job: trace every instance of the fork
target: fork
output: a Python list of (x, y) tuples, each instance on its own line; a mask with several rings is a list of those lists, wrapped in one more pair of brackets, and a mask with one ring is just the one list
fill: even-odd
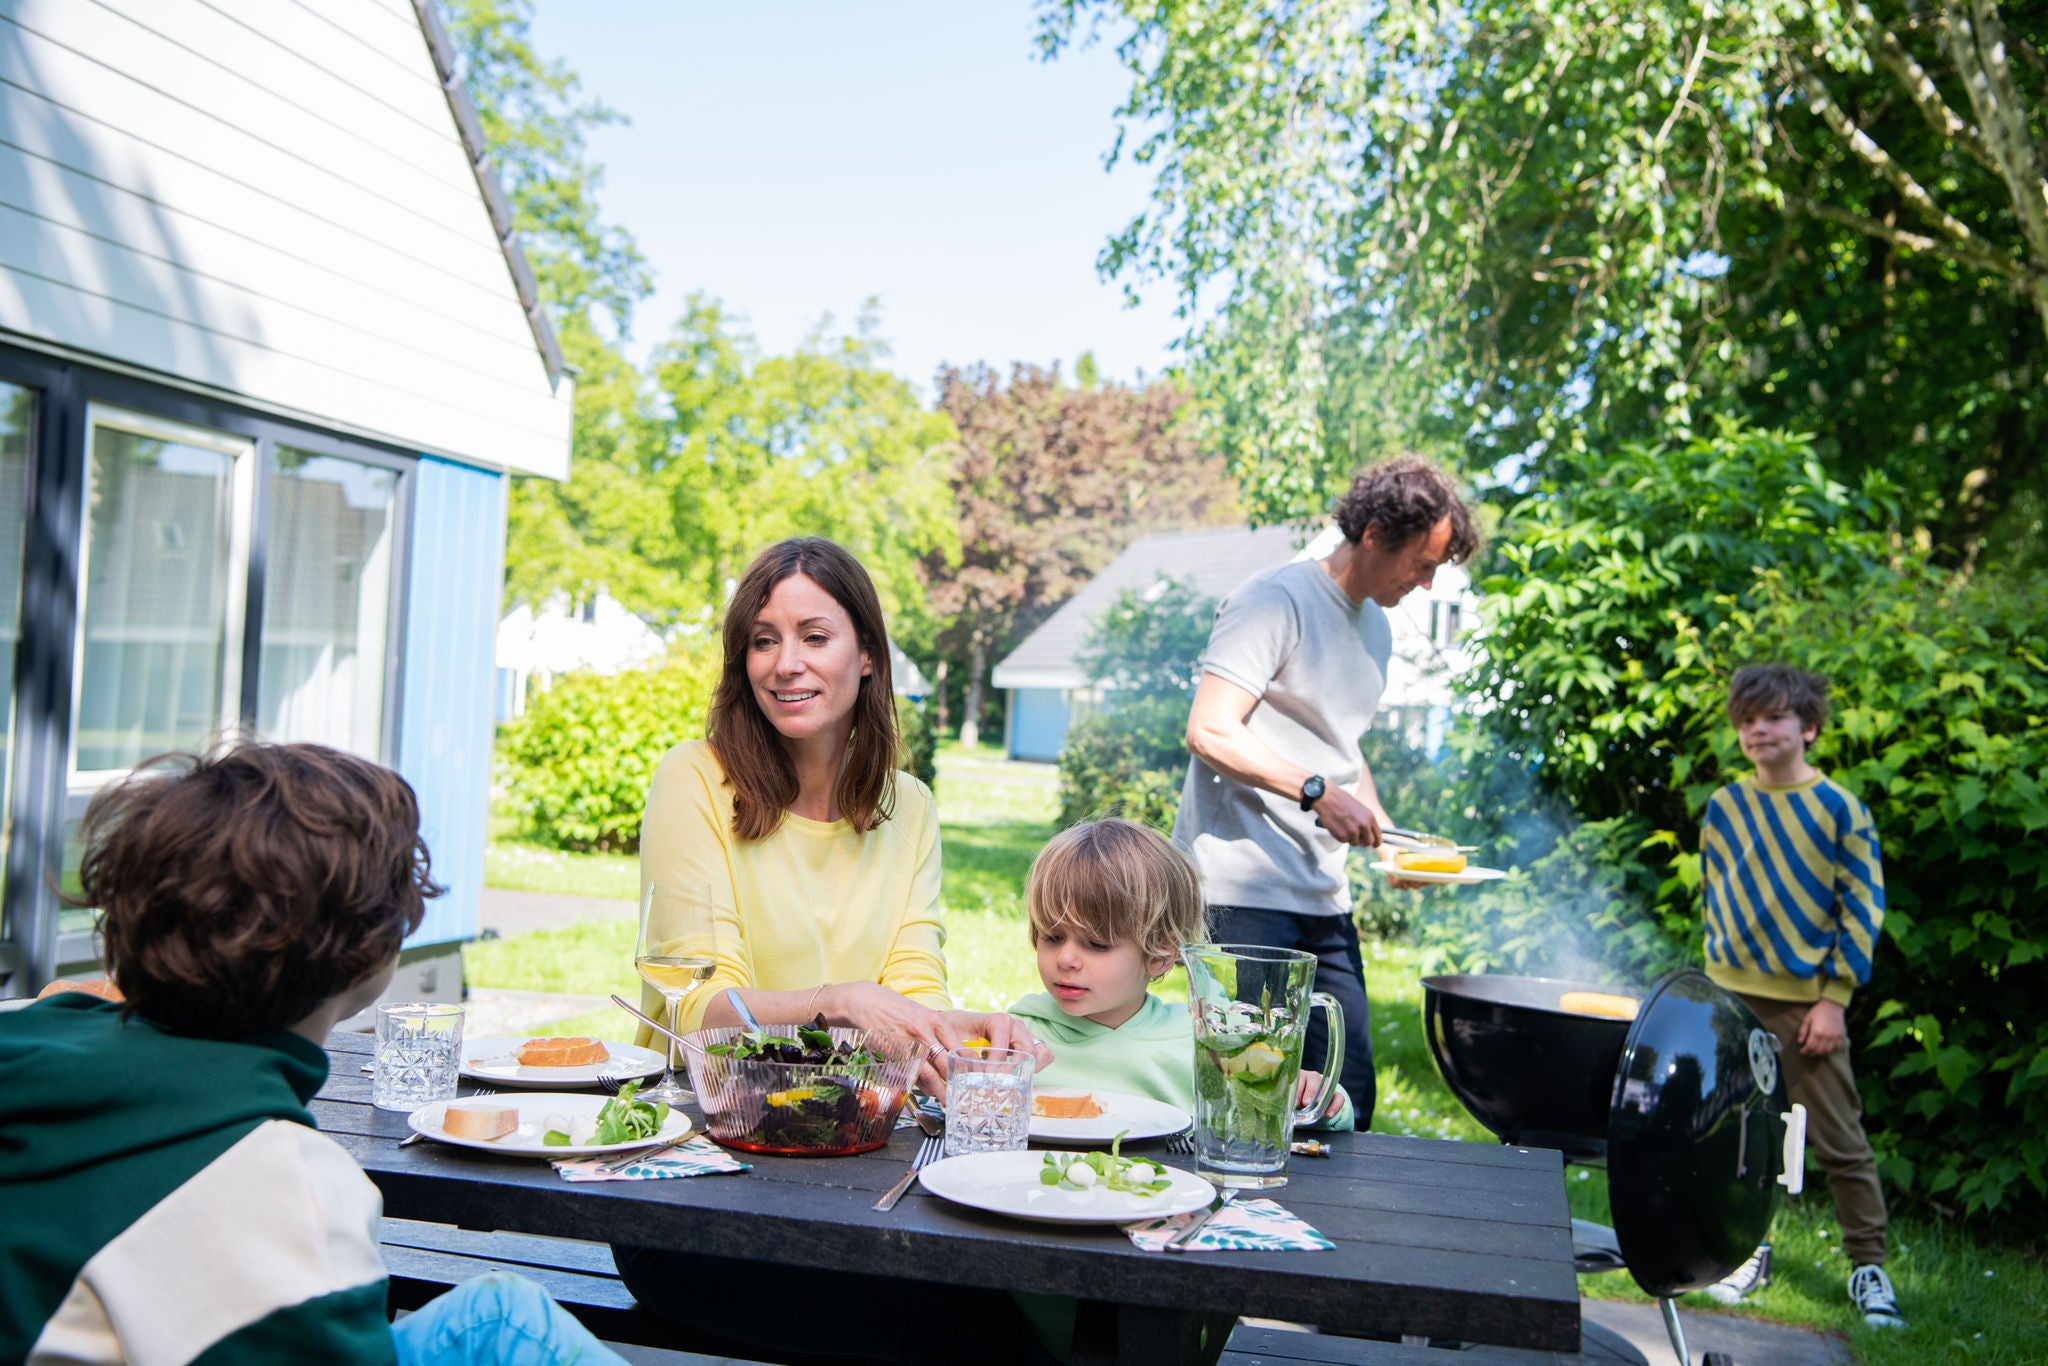
[(938, 1158), (942, 1151), (944, 1142), (943, 1132), (932, 1133), (928, 1129), (915, 1154), (909, 1169), (902, 1178), (874, 1203), (873, 1209), (884, 1212), (892, 1210), (916, 1178), (920, 1170)]
[[(416, 1130), (406, 1137), (400, 1140), (396, 1147), (403, 1148), (423, 1140), (426, 1136), (424, 1132)], [(493, 1096), (498, 1093), (493, 1089), (479, 1089), (472, 1092), (470, 1096), (464, 1099), (475, 1099)]]
[(1169, 1141), (1167, 1150), (1178, 1155), (1193, 1155), (1196, 1151), (1192, 1130), (1179, 1134)]

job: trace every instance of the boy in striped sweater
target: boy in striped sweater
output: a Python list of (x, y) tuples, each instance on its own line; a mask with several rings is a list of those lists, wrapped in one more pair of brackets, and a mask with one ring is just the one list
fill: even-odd
[(96, 795), (84, 814), (80, 876), (87, 903), (99, 908), (107, 966), (125, 1001), (67, 991), (0, 1019), (0, 1362), (103, 1364), (365, 1363), (375, 1366), (624, 1364), (529, 1281), (494, 1273), (457, 1287), (394, 1327), (386, 1318), (387, 1280), (379, 1249), (380, 1194), (345, 1150), (317, 1130), (308, 1106), (328, 1075), (325, 1035), (390, 985), (402, 937), (420, 924), (424, 898), (435, 895), (412, 788), (391, 770), (323, 746), (244, 744), (207, 756), (166, 756)]
[[(1867, 982), (1885, 907), (1879, 840), (1868, 809), (1808, 763), (1807, 752), (1825, 720), (1828, 682), (1819, 676), (1776, 663), (1739, 668), (1732, 679), (1726, 710), (1755, 774), (1722, 787), (1707, 803), (1700, 845), (1707, 975), (1741, 999), (1777, 1038), (1789, 1096), (1809, 1112), (1809, 1144), (1828, 1180), (1851, 1271), (1849, 1297), (1872, 1327), (1904, 1327), (1883, 1263), (1886, 1252), (1886, 1207), (1872, 1152), (1860, 1121), (1862, 1108), (1850, 1064), (1844, 1012), (1856, 987)], [(1767, 1242), (1744, 1265), (1707, 1292), (1722, 1303), (1732, 1303), (1768, 1281), (1771, 1251)]]

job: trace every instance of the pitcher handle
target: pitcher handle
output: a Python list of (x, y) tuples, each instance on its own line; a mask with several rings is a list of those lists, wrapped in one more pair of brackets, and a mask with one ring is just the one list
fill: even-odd
[(1322, 1116), (1339, 1081), (1343, 1064), (1344, 1046), (1344, 1018), (1342, 1006), (1331, 994), (1316, 992), (1310, 996), (1310, 1009), (1322, 1008), (1327, 1012), (1328, 1054), (1321, 1087), (1311, 1103), (1295, 1113), (1293, 1123), (1298, 1126), (1311, 1125)]

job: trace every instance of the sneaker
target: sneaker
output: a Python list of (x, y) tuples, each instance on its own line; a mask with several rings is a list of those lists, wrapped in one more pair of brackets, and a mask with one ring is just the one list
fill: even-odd
[(1856, 1267), (1851, 1274), (1848, 1285), (1850, 1298), (1867, 1325), (1876, 1328), (1905, 1328), (1907, 1324), (1897, 1307), (1893, 1288), (1884, 1269), (1875, 1263)]
[(1770, 1283), (1771, 1249), (1769, 1243), (1765, 1242), (1740, 1266), (1723, 1279), (1705, 1288), (1704, 1293), (1720, 1304), (1731, 1305), (1738, 1303), (1752, 1293)]

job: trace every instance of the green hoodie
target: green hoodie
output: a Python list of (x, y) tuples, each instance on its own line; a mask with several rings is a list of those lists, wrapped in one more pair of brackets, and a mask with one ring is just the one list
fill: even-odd
[(344, 1150), (317, 1131), (307, 1105), (327, 1077), (325, 1051), (289, 1031), (270, 1031), (230, 1041), (177, 1037), (92, 996), (65, 993), (0, 1017), (0, 1355), (0, 1360), (261, 1362), (323, 1360), (383, 1363), (396, 1357), (384, 1313), (387, 1282), (378, 1252), (379, 1194)]

